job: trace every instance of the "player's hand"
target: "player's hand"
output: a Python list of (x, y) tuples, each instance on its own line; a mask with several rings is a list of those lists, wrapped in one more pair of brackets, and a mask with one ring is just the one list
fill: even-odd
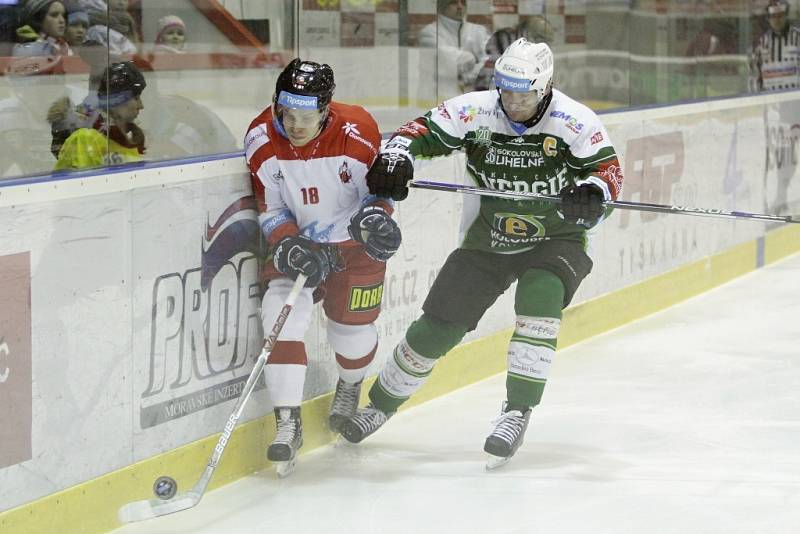
[(412, 180), (414, 171), (413, 160), (405, 144), (407, 140), (403, 139), (389, 142), (379, 155), (369, 170), (366, 177), (370, 193), (380, 197), (389, 198), (398, 201), (404, 200), (408, 196), (409, 190), (407, 183)]
[(605, 210), (603, 203), (604, 199), (604, 194), (602, 190), (598, 185), (591, 183), (584, 183), (580, 185), (570, 184), (561, 189), (560, 194), (561, 202), (559, 210), (565, 221), (576, 224), (580, 224), (587, 227), (591, 227), (595, 225), (603, 215)]
[(384, 262), (394, 255), (398, 249), (402, 239), (401, 232), (398, 225), (384, 209), (379, 206), (370, 205), (362, 207), (351, 219), (347, 231), (355, 241), (364, 244), (366, 253), (375, 260)]
[(307, 277), (304, 287), (316, 287), (322, 283), (330, 272), (331, 266), (328, 256), (321, 250), (318, 244), (303, 236), (288, 236), (279, 241), (274, 251), (273, 260), (276, 269), (287, 276), (294, 280), (301, 273)]

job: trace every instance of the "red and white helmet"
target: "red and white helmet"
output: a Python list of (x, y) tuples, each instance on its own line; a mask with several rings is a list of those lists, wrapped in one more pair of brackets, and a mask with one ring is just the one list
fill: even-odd
[(539, 100), (543, 99), (551, 90), (554, 70), (554, 59), (552, 51), (546, 43), (534, 43), (522, 37), (511, 43), (495, 63), (494, 81), (497, 88), (513, 92), (536, 92)]

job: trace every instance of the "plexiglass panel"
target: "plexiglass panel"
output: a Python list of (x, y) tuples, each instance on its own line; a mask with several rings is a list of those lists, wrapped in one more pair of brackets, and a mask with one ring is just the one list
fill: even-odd
[(493, 62), (512, 41), (521, 36), (548, 43), (556, 54), (555, 87), (595, 109), (613, 109), (728, 96), (754, 91), (792, 89), (798, 87), (797, 50), (800, 33), (793, 26), (797, 0), (283, 0), (0, 0), (0, 179), (148, 161), (165, 161), (239, 151), (249, 121), (271, 102), (277, 75), (293, 56), (331, 64), (336, 74), (336, 100), (362, 105), (375, 116), (382, 131), (388, 132), (444, 100), (467, 91), (493, 89)]

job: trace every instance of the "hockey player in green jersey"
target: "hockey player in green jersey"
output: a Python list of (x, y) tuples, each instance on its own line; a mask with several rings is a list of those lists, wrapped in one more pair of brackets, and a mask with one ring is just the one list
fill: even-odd
[(539, 404), (555, 352), (562, 314), (584, 277), (590, 272), (593, 263), (587, 254), (587, 230), (601, 221), (607, 213), (602, 202), (619, 197), (623, 179), (617, 155), (599, 118), (588, 108), (553, 88), (553, 55), (548, 45), (519, 39), (510, 45), (495, 64), (494, 89), (469, 93), (447, 100), (431, 111), (397, 129), (366, 176), (372, 193), (399, 201), (407, 197), (415, 157), (439, 157), (462, 149), (466, 154), (466, 176), (478, 186), (491, 190), (560, 195), (561, 204), (470, 195), (464, 198), (461, 245), (447, 258), (423, 305), (423, 314), (411, 326), (384, 366), (369, 393), (370, 403), (344, 424), (343, 437), (357, 443), (377, 430), (425, 382), (437, 360), (458, 344), (467, 332), (473, 330), (487, 309), (516, 281), (515, 307), (516, 323), (507, 353), (507, 398), (483, 449), (490, 454), (489, 468), (505, 463), (521, 445), (533, 407)]

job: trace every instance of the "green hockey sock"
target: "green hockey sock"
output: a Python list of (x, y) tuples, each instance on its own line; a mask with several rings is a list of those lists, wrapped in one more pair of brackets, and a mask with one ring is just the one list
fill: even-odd
[(437, 359), (445, 354), (461, 340), (466, 332), (466, 328), (435, 319), (428, 315), (424, 315), (410, 326), (403, 341), (395, 349), (391, 358), (387, 361), (369, 392), (369, 397), (375, 407), (389, 414), (393, 413), (424, 384), (430, 374)]
[(409, 345), (416, 352), (428, 358), (437, 359), (443, 356), (460, 342), (466, 333), (466, 327), (440, 320), (427, 314), (423, 314), (418, 320), (414, 321), (408, 329), (406, 335), (406, 339)]
[(506, 385), (508, 402), (513, 405), (534, 406), (540, 402), (544, 389), (551, 364), (554, 358), (561, 321), (564, 295), (564, 285), (554, 273), (539, 269), (531, 269), (518, 281), (515, 308), (517, 314), (516, 327), (509, 344), (508, 355), (508, 369)]

